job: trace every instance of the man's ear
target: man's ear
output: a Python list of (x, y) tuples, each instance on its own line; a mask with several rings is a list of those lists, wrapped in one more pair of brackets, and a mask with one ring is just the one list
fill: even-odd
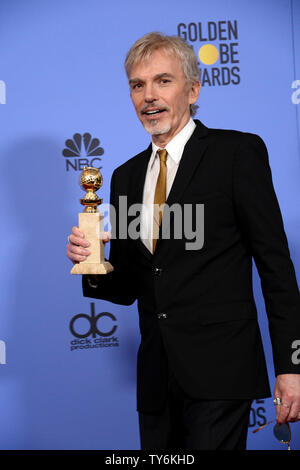
[(200, 81), (197, 81), (192, 83), (189, 94), (190, 101), (189, 102), (190, 104), (194, 104), (197, 100), (198, 99), (201, 87), (201, 85)]

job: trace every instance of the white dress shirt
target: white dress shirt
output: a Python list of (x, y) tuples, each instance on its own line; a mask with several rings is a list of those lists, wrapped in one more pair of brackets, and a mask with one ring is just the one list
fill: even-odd
[[(152, 153), (148, 164), (144, 186), (143, 195), (143, 203), (141, 215), (141, 225), (140, 229), (141, 239), (147, 248), (152, 254), (153, 250), (153, 207), (156, 184), (160, 170), (160, 160), (157, 151), (161, 148), (157, 147), (152, 141)], [(167, 197), (171, 189), (186, 143), (190, 138), (196, 126), (195, 122), (191, 118), (185, 126), (166, 146), (167, 154), (167, 160), (166, 162), (167, 168), (166, 197)]]

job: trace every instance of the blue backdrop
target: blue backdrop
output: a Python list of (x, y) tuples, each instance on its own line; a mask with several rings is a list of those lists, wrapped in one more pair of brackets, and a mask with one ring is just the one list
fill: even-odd
[[(48, 2), (35, 0), (0, 0), (0, 178), (2, 231), (0, 285), (0, 449), (139, 449), (139, 442), (135, 395), (136, 354), (139, 342), (137, 306), (123, 307), (82, 297), (80, 276), (69, 276), (70, 264), (65, 256), (67, 235), (77, 222), (77, 213), (82, 210), (78, 200), (82, 195), (78, 185), (80, 171), (86, 162), (100, 167), (105, 181), (100, 195), (108, 203), (110, 178), (114, 168), (147, 146), (150, 139), (137, 120), (130, 98), (123, 66), (125, 54), (134, 41), (146, 32), (159, 31), (184, 36), (202, 58), (203, 46), (210, 44), (219, 57), (211, 65), (199, 60), (203, 86), (200, 94), (198, 116), (206, 126), (236, 129), (257, 133), (264, 139), (268, 148), (274, 183), (281, 208), (292, 257), (298, 277), (300, 272), (299, 104), (300, 100), (300, 2), (296, 0), (213, 0), (209, 2), (190, 0), (179, 2), (154, 0), (148, 5), (137, 0), (106, 2), (98, 0), (53, 0)], [(272, 400), (255, 401), (250, 415), (248, 449), (276, 449), (282, 446), (272, 437), (272, 428), (268, 427), (254, 435), (250, 431), (275, 416)], [(108, 311), (98, 322), (100, 333), (110, 333), (106, 336), (89, 334), (80, 344), (70, 329), (70, 323), (77, 314), (97, 315)], [(254, 287), (272, 388), (274, 376), (264, 303), (256, 270), (254, 265)], [(91, 328), (87, 319), (80, 317), (74, 323), (77, 333), (83, 335)], [(300, 449), (300, 423), (292, 424), (293, 448)], [(80, 150), (63, 152), (75, 134), (83, 142)], [(83, 134), (86, 140), (93, 139), (94, 148), (84, 146)]]

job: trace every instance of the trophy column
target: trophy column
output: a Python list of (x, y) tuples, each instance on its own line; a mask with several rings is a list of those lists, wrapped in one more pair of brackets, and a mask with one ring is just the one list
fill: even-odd
[(82, 172), (80, 180), (80, 187), (86, 191), (85, 197), (79, 201), (85, 206), (83, 213), (79, 213), (79, 229), (84, 233), (86, 238), (90, 243), (89, 250), (91, 253), (86, 260), (78, 263), (74, 265), (71, 271), (71, 274), (107, 274), (113, 270), (113, 266), (104, 259), (104, 244), (101, 239), (101, 235), (104, 231), (103, 221), (104, 217), (103, 214), (98, 211), (97, 206), (102, 203), (102, 199), (99, 199), (95, 193), (102, 185), (103, 180), (100, 172), (98, 169), (90, 167), (85, 167)]

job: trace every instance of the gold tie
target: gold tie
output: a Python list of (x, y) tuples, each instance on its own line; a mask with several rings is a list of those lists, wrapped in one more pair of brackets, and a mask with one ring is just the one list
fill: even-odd
[(160, 225), (162, 220), (163, 206), (166, 200), (166, 178), (167, 168), (166, 164), (167, 156), (167, 151), (164, 149), (157, 151), (160, 159), (160, 170), (156, 185), (154, 200), (153, 225), (153, 253), (154, 253), (159, 232)]

